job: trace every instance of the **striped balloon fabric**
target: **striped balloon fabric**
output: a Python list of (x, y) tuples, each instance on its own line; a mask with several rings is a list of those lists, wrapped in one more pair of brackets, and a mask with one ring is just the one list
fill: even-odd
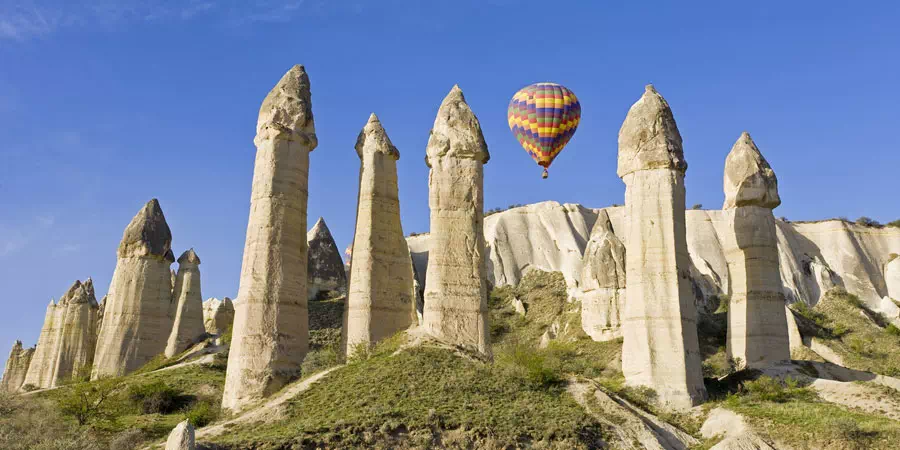
[(536, 83), (519, 90), (513, 97), (508, 108), (508, 123), (513, 134), (522, 146), (540, 166), (544, 167), (543, 178), (547, 178), (548, 173), (547, 169), (571, 138), (576, 130), (580, 120), (581, 112), (580, 103), (572, 91), (565, 87), (554, 83)]

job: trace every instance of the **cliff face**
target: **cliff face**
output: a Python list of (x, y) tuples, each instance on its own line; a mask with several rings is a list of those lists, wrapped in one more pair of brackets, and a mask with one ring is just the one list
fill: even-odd
[[(871, 228), (835, 220), (793, 223), (776, 220), (782, 289), (789, 304), (800, 300), (814, 306), (829, 288), (840, 285), (857, 295), (872, 308), (879, 310), (883, 298), (889, 295), (885, 269), (893, 254), (900, 253), (900, 228)], [(615, 234), (627, 246), (624, 230), (624, 207), (593, 209), (574, 204), (565, 204), (549, 201), (511, 209), (485, 217), (484, 223), (488, 254), (488, 278), (495, 286), (516, 285), (524, 273), (533, 268), (564, 273), (571, 296), (581, 298), (584, 285), (582, 278), (583, 256), (591, 232), (601, 210), (607, 212)], [(722, 242), (727, 229), (724, 212), (720, 210), (687, 210), (686, 215), (687, 241), (692, 264), (691, 271), (694, 292), (700, 308), (717, 306), (708, 302), (712, 297), (728, 292), (729, 278)], [(428, 258), (428, 235), (418, 235), (407, 238), (420, 283), (424, 283)]]

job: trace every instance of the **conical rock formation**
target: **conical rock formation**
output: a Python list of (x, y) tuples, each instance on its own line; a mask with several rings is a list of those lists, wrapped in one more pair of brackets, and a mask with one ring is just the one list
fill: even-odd
[(594, 226), (584, 254), (581, 278), (583, 291), (581, 316), (583, 329), (594, 341), (606, 341), (621, 337), (621, 318), (624, 306), (626, 281), (625, 272), (625, 247), (614, 233), (610, 219), (605, 211), (601, 211)]
[(490, 347), (487, 318), (487, 302), (486, 253), (483, 226), (484, 214), (483, 165), (488, 162), (490, 156), (477, 118), (466, 103), (462, 91), (455, 85), (441, 104), (430, 135), (426, 150), (426, 163), (430, 169), (429, 182), (429, 199), (431, 228), (429, 237), (430, 251), (425, 283), (423, 325), (430, 334), (443, 341), (473, 348), (490, 355)]
[(313, 300), (322, 295), (347, 293), (347, 275), (344, 268), (344, 264), (337, 246), (323, 218), (320, 217), (316, 223), (307, 233), (308, 256), (307, 285), (308, 299)]
[(170, 433), (166, 442), (165, 450), (195, 450), (195, 429), (188, 420), (186, 420), (179, 423)]
[(34, 348), (23, 349), (22, 341), (16, 340), (7, 360), (5, 366), (2, 379), (0, 379), (0, 391), (15, 393), (23, 386), (26, 374), (33, 355), (35, 350)]
[(345, 349), (348, 355), (359, 345), (371, 345), (417, 323), (412, 262), (401, 225), (396, 162), (399, 158), (399, 151), (394, 147), (377, 117), (373, 113), (358, 137), (355, 147), (361, 162), (356, 225), (352, 252), (353, 256), (350, 273), (350, 286), (345, 314)]
[(206, 333), (204, 324), (203, 305), (201, 290), (201, 280), (199, 266), (201, 261), (192, 248), (182, 254), (178, 259), (179, 266), (174, 287), (174, 300), (176, 307), (173, 326), (169, 335), (165, 352), (165, 356), (170, 358), (182, 352), (203, 337)]
[(60, 319), (61, 327), (57, 345), (55, 362), (50, 377), (50, 387), (54, 387), (75, 376), (89, 375), (94, 358), (96, 343), (96, 331), (99, 308), (96, 298), (92, 280), (88, 278), (84, 283), (76, 281), (72, 288), (66, 293), (57, 306), (57, 312), (65, 306), (65, 311)]
[(298, 64), (288, 71), (270, 92), (261, 105), (254, 142), (257, 147), (248, 224), (232, 340), (222, 404), (224, 408), (235, 410), (255, 400), (269, 395), (300, 375), (301, 364), (308, 350), (307, 263), (307, 246), (306, 239), (309, 154), (317, 145), (312, 111), (309, 79), (303, 67)]
[(630, 109), (619, 133), (618, 174), (626, 184), (625, 207), (626, 225), (625, 230), (627, 287), (623, 323), (623, 371), (628, 385), (648, 386), (655, 389), (661, 402), (675, 409), (689, 408), (705, 399), (696, 322), (696, 311), (689, 276), (691, 263), (686, 243), (684, 174), (687, 168), (682, 149), (682, 141), (669, 105), (653, 87), (648, 85), (642, 97)]
[(215, 298), (208, 299), (203, 305), (204, 323), (207, 334), (220, 335), (232, 327), (234, 319), (235, 312), (232, 300), (225, 296), (222, 300)]
[(50, 388), (52, 383), (52, 375), (58, 354), (58, 344), (66, 307), (61, 300), (58, 305), (51, 299), (45, 313), (45, 317), (35, 350), (24, 381), (22, 385), (30, 385), (37, 388)]
[(723, 207), (728, 227), (731, 232), (723, 242), (730, 280), (729, 287), (728, 331), (727, 346), (729, 357), (742, 362), (749, 367), (763, 367), (773, 363), (790, 359), (790, 347), (783, 289), (781, 282), (775, 220), (771, 210), (780, 204), (775, 174), (746, 131), (741, 135), (726, 158), (724, 179), (725, 203)]
[(159, 203), (156, 199), (151, 199), (138, 213), (127, 226), (117, 252), (117, 264), (104, 305), (103, 318), (94, 359), (92, 378), (123, 375), (138, 369), (156, 356), (164, 352), (173, 321), (172, 291), (170, 267), (174, 257), (170, 248), (172, 236)]

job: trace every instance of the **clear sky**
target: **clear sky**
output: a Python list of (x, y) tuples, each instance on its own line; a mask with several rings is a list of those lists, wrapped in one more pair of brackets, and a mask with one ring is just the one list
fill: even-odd
[[(403, 231), (428, 231), (426, 142), (439, 102), (456, 82), (481, 122), (492, 158), (485, 170), (486, 208), (551, 200), (600, 207), (623, 202), (624, 185), (616, 176), (617, 133), (627, 110), (651, 81), (670, 103), (685, 142), (687, 203), (721, 208), (723, 159), (743, 130), (749, 131), (778, 175), (783, 204), (775, 213), (793, 220), (869, 216), (884, 222), (900, 218), (900, 198), (897, 194), (900, 58), (900, 9), (897, 2), (760, 1), (740, 2), (510, 1), (169, 0), (0, 0), (0, 283), (3, 287), (0, 344), (3, 359), (16, 337), (34, 346), (49, 298), (58, 298), (75, 279), (94, 278), (99, 299), (107, 290), (116, 261), (115, 251), (125, 226), (147, 200), (158, 197), (173, 233), (175, 254), (194, 246), (202, 261), (203, 297), (236, 296), (248, 214), (257, 110), (266, 93), (293, 64), (304, 64), (310, 76), (319, 146), (311, 156), (309, 225), (323, 215), (342, 250), (352, 242), (359, 161), (352, 147), (370, 112), (376, 112), (402, 156), (398, 163)], [(518, 88), (538, 81), (555, 81), (572, 89), (581, 101), (583, 116), (577, 134), (553, 165), (547, 181), (511, 135), (506, 124), (507, 101)]]

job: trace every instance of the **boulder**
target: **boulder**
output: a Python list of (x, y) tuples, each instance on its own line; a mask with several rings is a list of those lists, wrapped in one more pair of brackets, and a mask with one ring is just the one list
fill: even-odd
[(355, 147), (361, 163), (356, 224), (352, 252), (353, 258), (350, 269), (350, 286), (346, 305), (344, 342), (346, 354), (350, 355), (360, 345), (369, 346), (417, 323), (416, 298), (412, 260), (402, 231), (396, 163), (400, 154), (391, 142), (377, 116), (373, 113), (359, 135)]
[(622, 323), (623, 343), (623, 371), (628, 385), (650, 387), (656, 390), (660, 402), (674, 409), (688, 409), (707, 398), (702, 376), (694, 298), (689, 277), (691, 263), (686, 239), (684, 174), (687, 168), (682, 149), (682, 140), (667, 101), (649, 84), (642, 97), (630, 109), (619, 133), (618, 174), (626, 184), (625, 205), (625, 230), (627, 289)]
[(585, 251), (581, 276), (583, 294), (581, 298), (582, 307), (581, 312), (582, 329), (595, 341), (606, 341), (621, 337), (621, 317), (624, 307), (626, 281), (625, 274), (625, 247), (614, 233), (607, 213), (602, 210), (595, 224)]
[(104, 376), (120, 376), (136, 370), (164, 351), (173, 322), (173, 304), (170, 265), (175, 261), (170, 247), (172, 236), (159, 203), (156, 199), (151, 199), (138, 213), (127, 226), (117, 252), (118, 259), (104, 306), (102, 323), (97, 342), (92, 375), (95, 379)]
[(308, 300), (314, 300), (321, 295), (341, 295), (347, 293), (347, 275), (337, 246), (323, 218), (319, 217), (314, 226), (307, 232), (308, 258), (307, 290), (308, 294)]
[(195, 429), (188, 420), (184, 420), (177, 425), (170, 433), (166, 442), (165, 450), (195, 450)]
[(311, 99), (309, 78), (303, 66), (296, 65), (287, 72), (265, 98), (259, 111), (255, 144), (257, 148), (252, 187), (250, 210), (235, 318), (222, 404), (224, 409), (237, 410), (249, 403), (271, 394), (300, 376), (301, 364), (309, 348), (307, 289), (307, 243), (304, 237), (307, 230), (307, 211), (309, 154), (317, 145)]
[(173, 326), (168, 338), (165, 353), (166, 358), (170, 358), (182, 352), (205, 336), (205, 330), (199, 266), (201, 262), (194, 250), (190, 249), (182, 254), (178, 260), (179, 265), (174, 290), (175, 295), (174, 299), (176, 307)]
[(455, 85), (440, 106), (427, 144), (425, 161), (429, 168), (430, 244), (429, 262), (425, 282), (423, 326), (428, 333), (442, 341), (471, 348), (485, 354), (490, 354), (487, 308), (488, 287), (483, 219), (483, 165), (489, 161), (488, 149), (477, 118), (467, 104), (460, 88)]

